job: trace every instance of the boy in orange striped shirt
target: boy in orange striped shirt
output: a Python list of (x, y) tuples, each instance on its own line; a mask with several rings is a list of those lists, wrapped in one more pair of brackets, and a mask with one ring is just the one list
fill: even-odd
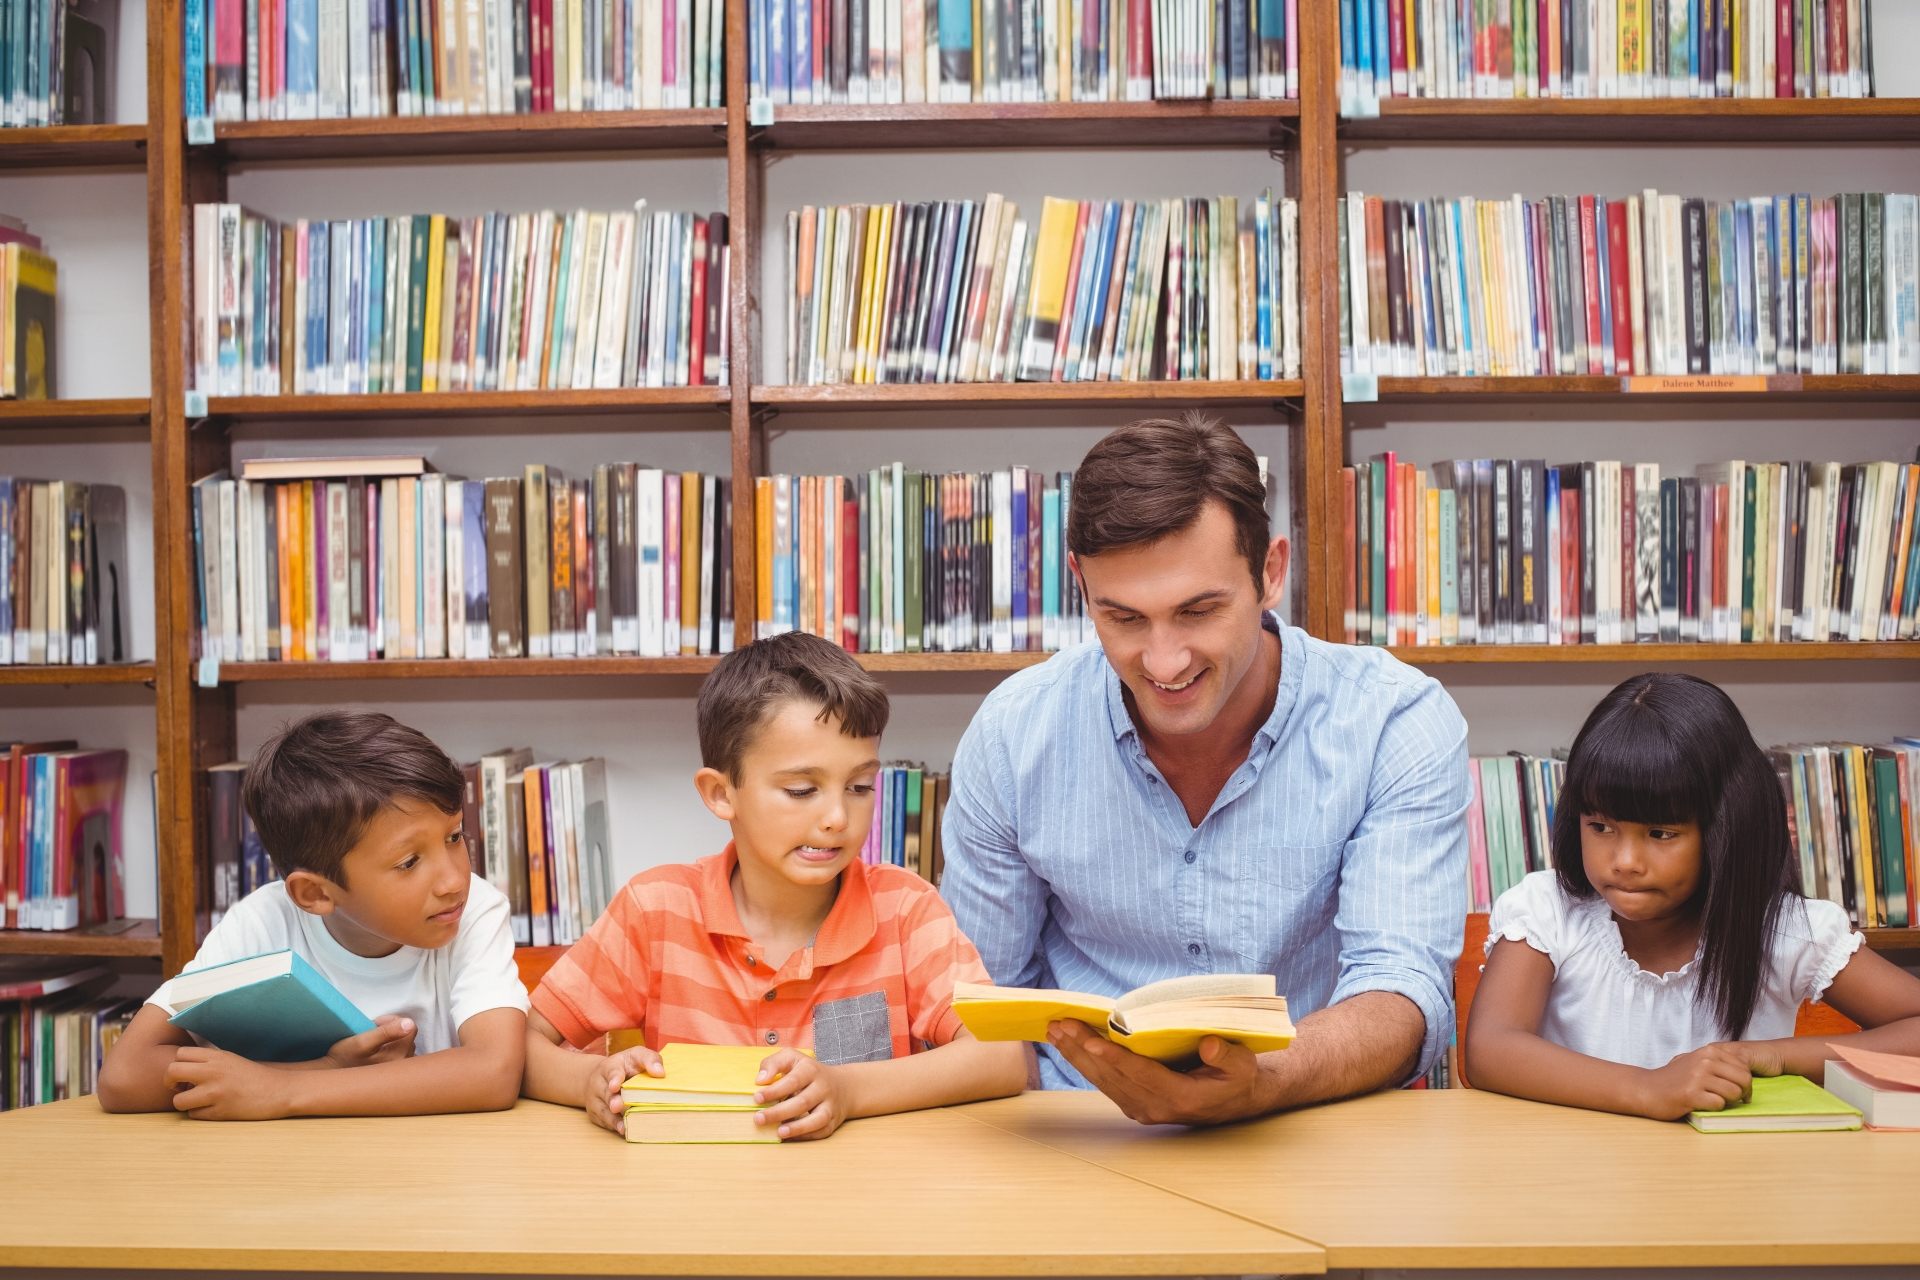
[[(791, 631), (723, 657), (703, 686), (697, 712), (703, 764), (694, 782), (708, 808), (732, 827), (733, 842), (719, 855), (645, 871), (627, 884), (585, 936), (555, 965), (532, 994), (524, 1095), (585, 1108), (596, 1124), (622, 1133), (621, 1085), (636, 1072), (665, 1075), (656, 1048), (671, 1042), (766, 1045), (755, 1122), (776, 1128), (781, 1139), (826, 1137), (847, 1119), (1019, 1093), (1028, 1074), (1025, 1045), (977, 1042), (950, 1007), (955, 981), (989, 982), (979, 957), (932, 886), (904, 869), (859, 861), (873, 817), (879, 738), (889, 716), (886, 690), (845, 651), (818, 637)], [(597, 1044), (608, 1030), (640, 1028), (648, 1045), (606, 1057), (565, 1051)]]

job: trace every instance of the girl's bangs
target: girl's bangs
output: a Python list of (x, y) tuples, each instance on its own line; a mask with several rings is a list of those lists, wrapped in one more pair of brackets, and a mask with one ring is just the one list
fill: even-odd
[(1567, 799), (1576, 801), (1582, 814), (1597, 814), (1617, 821), (1648, 825), (1663, 823), (1702, 822), (1710, 815), (1712, 793), (1700, 761), (1678, 747), (1655, 717), (1624, 716), (1595, 725), (1577, 754), (1583, 767), (1567, 779)]

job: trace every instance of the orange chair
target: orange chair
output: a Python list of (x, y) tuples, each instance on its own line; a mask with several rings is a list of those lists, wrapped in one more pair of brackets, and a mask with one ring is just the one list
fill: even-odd
[[(536, 947), (530, 946), (515, 948), (515, 958), (520, 979), (530, 994), (551, 968), (568, 949), (565, 945)], [(608, 1032), (604, 1052), (609, 1055), (621, 1052), (628, 1048), (645, 1045), (643, 1033), (638, 1030), (617, 1030)]]
[[(1460, 1087), (1469, 1087), (1464, 1067), (1464, 1048), (1469, 1010), (1481, 975), (1489, 918), (1486, 913), (1469, 913), (1466, 918), (1463, 949), (1456, 966), (1455, 983), (1457, 1044), (1462, 1048), (1456, 1079)], [(1815, 1036), (1849, 1034), (1862, 1028), (1829, 1005), (1805, 1001), (1797, 1013), (1795, 1036)]]

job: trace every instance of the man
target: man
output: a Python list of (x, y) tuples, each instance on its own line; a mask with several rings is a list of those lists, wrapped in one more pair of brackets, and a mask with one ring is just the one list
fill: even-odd
[(946, 819), (943, 892), (996, 982), (1118, 995), (1155, 979), (1213, 972), (1273, 973), (1297, 1024), (1292, 1047), (1262, 1056), (1212, 1038), (1202, 1043), (1200, 1066), (1180, 1073), (1104, 1040), (1078, 1021), (1053, 1023), (1039, 1059), (1041, 1085), (1099, 1088), (1141, 1123), (1216, 1123), (1400, 1084), (1425, 1070), (1450, 1042), (1452, 969), (1462, 943), (1468, 798), (1464, 721), (1439, 683), (1376, 649), (1325, 643), (1275, 621), (1288, 567), (1288, 540), (1271, 536), (1256, 458), (1232, 430), (1194, 414), (1185, 421), (1136, 421), (1099, 441), (1076, 472), (1067, 546), (1101, 645), (1078, 647), (1010, 678), (987, 699), (958, 746)]

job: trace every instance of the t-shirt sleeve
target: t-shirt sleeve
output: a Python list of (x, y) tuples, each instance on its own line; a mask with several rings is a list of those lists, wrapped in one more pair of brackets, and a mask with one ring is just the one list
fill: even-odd
[(962, 1026), (951, 1005), (956, 982), (991, 983), (991, 979), (976, 948), (960, 929), (950, 908), (930, 886), (916, 897), (901, 925), (909, 1037), (914, 1044), (927, 1043), (937, 1047), (949, 1043)]
[(527, 1011), (529, 1001), (515, 964), (508, 898), (495, 887), (477, 875), (472, 881), (467, 906), (452, 946), (451, 962), (450, 1017), (456, 1029), (477, 1014), (501, 1007)]
[[(293, 914), (298, 910), (287, 898), (283, 884), (277, 882), (263, 886), (234, 905), (212, 929), (193, 957), (185, 966), (183, 972), (193, 972), (256, 956), (287, 949), (293, 946)], [(162, 984), (148, 999), (146, 1003), (170, 1006), (171, 981)]]
[(1558, 964), (1564, 957), (1567, 942), (1562, 892), (1553, 871), (1531, 872), (1499, 896), (1491, 912), (1485, 950), (1488, 955), (1498, 941), (1505, 940), (1524, 942)]
[(1864, 943), (1864, 935), (1852, 931), (1845, 909), (1830, 901), (1818, 899), (1790, 900), (1784, 907), (1777, 933), (1780, 940), (1774, 963), (1786, 966), (1788, 987), (1796, 1001), (1819, 1001), (1837, 974), (1846, 967), (1855, 951)]
[(532, 993), (531, 1007), (545, 1017), (573, 1047), (586, 1049), (608, 1031), (632, 1029), (647, 1031), (644, 1020), (654, 982), (646, 911), (640, 902), (638, 877), (624, 886), (589, 930), (556, 962)]

